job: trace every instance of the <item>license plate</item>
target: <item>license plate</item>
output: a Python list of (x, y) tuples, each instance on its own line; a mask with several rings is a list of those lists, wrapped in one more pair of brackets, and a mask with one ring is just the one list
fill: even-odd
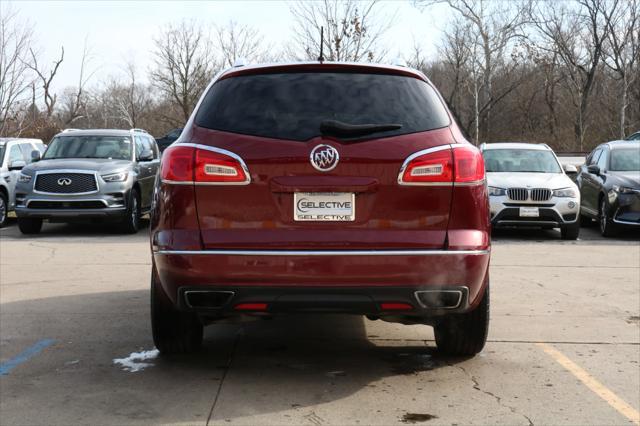
[(294, 221), (355, 221), (355, 193), (294, 193)]
[(519, 216), (522, 217), (539, 217), (539, 208), (537, 207), (520, 207), (519, 212)]

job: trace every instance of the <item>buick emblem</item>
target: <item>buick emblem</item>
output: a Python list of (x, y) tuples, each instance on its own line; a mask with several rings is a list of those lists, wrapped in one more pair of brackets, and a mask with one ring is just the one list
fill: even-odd
[(339, 156), (338, 152), (334, 147), (327, 145), (322, 144), (317, 146), (311, 151), (310, 158), (311, 165), (318, 171), (327, 172), (333, 170), (337, 165), (339, 161)]
[(71, 185), (72, 181), (70, 178), (61, 178), (57, 180), (57, 184), (61, 186), (67, 186)]

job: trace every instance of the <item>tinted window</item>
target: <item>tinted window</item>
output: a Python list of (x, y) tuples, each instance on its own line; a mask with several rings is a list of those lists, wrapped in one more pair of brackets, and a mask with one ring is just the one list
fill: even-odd
[(153, 152), (153, 157), (154, 159), (158, 158), (156, 146), (155, 142), (149, 137), (143, 137), (143, 139), (142, 143), (145, 150), (149, 150)]
[(596, 164), (599, 158), (602, 151), (602, 149), (600, 148), (593, 152), (588, 161), (587, 165), (591, 165)]
[(141, 136), (136, 136), (134, 137), (135, 141), (136, 157), (137, 158), (139, 158), (140, 155), (143, 151), (145, 149), (142, 138)]
[(620, 149), (615, 149), (611, 151), (610, 171), (640, 171), (640, 148), (624, 148)]
[(386, 124), (393, 123), (403, 125), (400, 129), (375, 133), (369, 137), (383, 137), (429, 130), (449, 125), (449, 118), (440, 100), (433, 89), (423, 81), (410, 77), (390, 75), (339, 73), (317, 73), (287, 73), (232, 77), (218, 81), (208, 92), (196, 116), (196, 124), (203, 127), (237, 133), (303, 141), (320, 135), (320, 123), (326, 120), (335, 120), (350, 124)]
[(529, 172), (552, 173), (561, 173), (561, 168), (552, 152), (544, 150), (512, 149), (491, 149), (483, 152), (487, 172)]
[(121, 159), (130, 160), (132, 156), (131, 138), (125, 136), (59, 136), (54, 138), (49, 145), (43, 157), (44, 159), (65, 158), (98, 158)]
[(598, 160), (597, 159), (597, 164), (601, 171), (602, 170), (606, 170), (607, 168), (607, 160), (609, 153), (607, 149), (603, 149), (601, 154)]

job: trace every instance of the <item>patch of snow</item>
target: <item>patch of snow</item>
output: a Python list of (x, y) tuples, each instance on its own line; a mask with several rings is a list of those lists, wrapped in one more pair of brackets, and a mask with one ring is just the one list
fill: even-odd
[(123, 370), (131, 372), (137, 372), (154, 365), (153, 363), (145, 362), (144, 361), (152, 360), (158, 356), (159, 352), (156, 348), (154, 350), (134, 352), (125, 358), (119, 358), (113, 359), (113, 363), (122, 366)]

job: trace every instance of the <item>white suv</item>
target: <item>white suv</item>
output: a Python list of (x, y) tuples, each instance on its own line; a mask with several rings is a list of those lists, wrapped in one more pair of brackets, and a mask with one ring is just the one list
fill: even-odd
[(565, 173), (577, 173), (574, 165), (565, 165), (564, 170), (552, 149), (545, 144), (511, 143), (495, 143), (491, 144), (482, 144), (480, 148), (484, 156), (490, 201), (492, 227), (521, 227), (560, 228), (562, 239), (573, 240), (578, 239), (580, 228), (579, 218), (580, 202), (580, 193), (575, 183)]
[(0, 227), (5, 225), (7, 218), (8, 212), (13, 210), (15, 205), (15, 186), (20, 174), (20, 170), (27, 164), (32, 163), (32, 151), (37, 150), (41, 153), (45, 151), (45, 146), (40, 139), (15, 138), (0, 138)]

